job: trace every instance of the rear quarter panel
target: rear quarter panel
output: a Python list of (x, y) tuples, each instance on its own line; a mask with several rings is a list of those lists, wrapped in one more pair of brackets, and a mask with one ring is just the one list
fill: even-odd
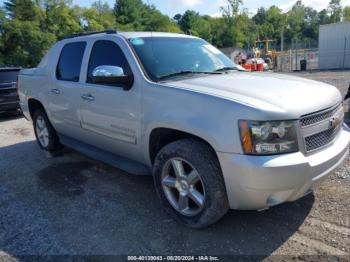
[(28, 104), (29, 99), (35, 99), (41, 102), (44, 106), (44, 108), (46, 108), (47, 102), (47, 79), (45, 76), (27, 75), (20, 75), (18, 81), (19, 91), (20, 105), (23, 112), (23, 113), (28, 120), (31, 120), (31, 116), (30, 116)]
[(21, 70), (19, 75), (18, 82), (18, 89), (20, 101), (20, 105), (24, 115), (28, 120), (32, 120), (29, 112), (28, 103), (29, 99), (35, 99), (41, 102), (46, 110), (46, 112), (50, 118), (50, 113), (48, 109), (48, 102), (50, 86), (52, 86), (53, 82), (52, 74), (55, 74), (55, 66), (57, 63), (61, 47), (60, 44), (56, 44), (51, 48), (45, 56), (40, 63), (37, 68), (25, 69)]

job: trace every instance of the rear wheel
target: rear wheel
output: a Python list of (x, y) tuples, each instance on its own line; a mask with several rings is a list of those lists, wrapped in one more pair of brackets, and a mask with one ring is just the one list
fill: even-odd
[(176, 219), (187, 226), (195, 228), (202, 228), (214, 223), (222, 217), (227, 211), (229, 207), (224, 183), (219, 163), (215, 154), (209, 146), (200, 140), (194, 139), (183, 139), (170, 144), (161, 149), (156, 158), (154, 166), (154, 180), (156, 189), (159, 197), (166, 210)]
[(59, 139), (56, 132), (49, 121), (46, 114), (43, 110), (39, 109), (35, 111), (33, 118), (33, 122), (35, 135), (40, 148), (49, 152), (54, 152), (59, 150), (62, 149), (62, 145), (60, 144)]

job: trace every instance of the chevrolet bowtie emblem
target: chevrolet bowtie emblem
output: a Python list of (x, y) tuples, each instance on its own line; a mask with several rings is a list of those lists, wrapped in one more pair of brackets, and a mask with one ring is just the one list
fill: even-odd
[(341, 118), (339, 117), (334, 117), (330, 120), (329, 124), (329, 128), (334, 128), (341, 124)]

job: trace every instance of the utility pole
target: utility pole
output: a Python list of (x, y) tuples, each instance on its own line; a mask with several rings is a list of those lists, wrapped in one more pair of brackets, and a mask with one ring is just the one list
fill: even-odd
[(290, 56), (290, 71), (293, 71), (293, 56), (294, 44), (294, 40), (292, 37), (291, 41)]
[(281, 52), (285, 51), (284, 50), (284, 27), (283, 25), (281, 32)]
[(296, 71), (298, 71), (298, 40), (296, 37), (295, 42), (295, 55), (296, 61), (295, 59), (296, 63)]
[(344, 36), (344, 47), (343, 62), (343, 71), (345, 68), (346, 58), (347, 44), (347, 38), (348, 37)]

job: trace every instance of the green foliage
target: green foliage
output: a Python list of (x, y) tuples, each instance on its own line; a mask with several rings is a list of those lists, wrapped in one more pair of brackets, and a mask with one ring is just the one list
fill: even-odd
[(164, 15), (153, 6), (144, 5), (141, 13), (140, 24), (140, 30), (145, 31), (151, 31), (172, 32), (181, 32), (181, 31), (177, 25), (172, 21), (171, 21), (169, 17)]
[(258, 37), (257, 32), (257, 27), (255, 23), (250, 19), (248, 13), (244, 11), (244, 12), (240, 13), (237, 17), (235, 25), (237, 28), (239, 33), (240, 33), (237, 37), (236, 42), (236, 46), (239, 47), (243, 48), (248, 48), (254, 45), (254, 43)]
[[(77, 6), (72, 6), (72, 0), (9, 0), (4, 2), (4, 8), (0, 8), (0, 65), (16, 65), (24, 67), (30, 67), (35, 66), (39, 62), (43, 55), (54, 42), (74, 33), (85, 31), (100, 31), (114, 28), (125, 31), (152, 31), (181, 32), (179, 26), (167, 16), (163, 14), (153, 6), (145, 4), (140, 0), (117, 0), (113, 9), (104, 1), (98, 0), (93, 3), (90, 8), (84, 8)], [(203, 33), (207, 30), (203, 28)]]
[(343, 11), (343, 17), (344, 21), (349, 22), (350, 22), (350, 6), (346, 6)]
[(213, 44), (219, 47), (245, 47), (247, 48), (253, 45), (255, 41), (257, 36), (256, 31), (256, 27), (255, 23), (251, 20), (246, 12), (243, 12), (234, 17), (225, 16), (222, 18), (217, 19), (217, 23), (214, 24), (212, 29), (213, 35)]
[(221, 7), (221, 10), (224, 16), (231, 18), (232, 18), (236, 17), (239, 13), (240, 7), (243, 3), (243, 0), (226, 0), (227, 2), (227, 7)]
[(210, 42), (219, 47), (234, 46), (242, 47), (251, 45), (255, 41), (256, 35), (255, 31), (256, 27), (253, 21), (251, 20), (246, 12), (239, 12), (239, 8), (242, 3), (242, 0), (228, 0), (228, 7), (221, 9), (223, 13), (223, 17), (217, 18), (213, 18), (209, 16), (202, 16), (198, 13), (192, 10), (186, 11), (183, 15), (179, 14), (175, 15), (174, 19), (178, 24), (183, 32), (197, 36), (198, 36)]
[(2, 42), (2, 46), (1, 47), (3, 55), (7, 65), (25, 66), (33, 66), (37, 64), (40, 60), (46, 51), (54, 43), (56, 39), (54, 35), (50, 33), (46, 32), (42, 32), (35, 22), (29, 21), (22, 21), (15, 19), (8, 21), (3, 25)]
[(53, 33), (58, 39), (61, 39), (68, 35), (78, 32), (82, 31), (82, 27), (80, 23), (79, 17), (74, 13), (75, 9), (70, 8), (64, 1), (57, 1), (52, 3), (46, 10), (46, 17), (44, 29), (49, 32)]
[(144, 5), (141, 0), (116, 0), (115, 6), (114, 9), (114, 13), (116, 17), (116, 23), (119, 24), (124, 25), (131, 24), (136, 28), (140, 25), (140, 21), (142, 9), (144, 8)]
[(6, 20), (6, 11), (2, 8), (0, 8), (0, 32), (2, 29), (2, 27)]
[(330, 15), (330, 22), (332, 23), (336, 23), (341, 21), (342, 15), (342, 11), (341, 0), (331, 0), (328, 7)]
[(76, 8), (76, 13), (80, 13), (80, 17), (87, 23), (85, 24), (84, 25), (84, 30), (87, 31), (101, 31), (107, 29), (111, 29), (115, 27), (115, 17), (113, 11), (106, 2), (98, 1), (97, 1), (92, 4), (91, 8), (86, 8), (79, 10), (77, 6)]
[(201, 16), (196, 12), (191, 10), (187, 10), (182, 16), (180, 15), (175, 16), (174, 18), (178, 23), (182, 31), (188, 34), (192, 34), (193, 35), (198, 36), (209, 41), (213, 40), (212, 39), (211, 26), (211, 21), (212, 19), (208, 16)]
[(308, 7), (306, 7), (304, 11), (305, 11), (302, 26), (302, 34), (304, 39), (318, 39), (319, 26), (318, 17), (318, 12), (312, 8)]
[(117, 28), (122, 30), (133, 31), (153, 31), (176, 32), (180, 32), (179, 28), (168, 16), (164, 15), (152, 5), (145, 4), (140, 0), (117, 0), (114, 9), (114, 13), (116, 20)]
[(146, 0), (116, 0), (113, 9), (103, 0), (97, 0), (88, 8), (81, 7), (72, 5), (72, 0), (6, 0), (0, 11), (0, 65), (16, 65), (24, 67), (36, 66), (46, 51), (54, 42), (63, 38), (67, 35), (84, 31), (99, 31), (114, 28), (121, 31), (157, 31), (185, 33), (201, 37), (219, 47), (243, 47), (248, 48), (254, 45), (256, 40), (274, 39), (280, 42), (282, 32), (286, 43), (290, 43), (295, 37), (300, 41), (317, 41), (319, 25), (342, 21), (350, 21), (350, 6), (342, 8), (340, 0), (330, 0), (328, 8), (318, 12), (311, 7), (306, 7), (301, 0), (297, 1), (290, 11), (285, 13), (277, 6), (272, 6), (268, 8), (259, 8), (256, 14), (252, 16), (242, 8), (243, 0), (226, 0), (221, 9), (222, 16), (216, 18), (205, 15), (201, 15), (195, 11), (189, 10), (182, 14), (178, 14), (172, 19), (161, 13), (154, 5), (148, 5)]
[(301, 0), (298, 0), (294, 5), (291, 10), (283, 14), (279, 7), (273, 6), (268, 9), (260, 8), (255, 16), (252, 18), (257, 26), (258, 36), (261, 39), (275, 39), (279, 44), (281, 39), (281, 34), (283, 33), (285, 42), (290, 43), (294, 39), (298, 39), (299, 42), (307, 42), (312, 41), (316, 42), (318, 38), (319, 25), (330, 23), (333, 21), (340, 21), (339, 8), (342, 10), (338, 0), (330, 0), (329, 8), (318, 12), (311, 7), (306, 7)]
[(38, 8), (32, 0), (11, 0), (9, 1), (5, 1), (4, 4), (6, 10), (8, 14), (11, 18), (20, 20), (25, 21), (35, 21), (38, 14), (39, 9)]
[(324, 9), (318, 13), (318, 22), (321, 26), (322, 25), (330, 23), (330, 19), (328, 15), (328, 11), (325, 9)]
[(282, 13), (282, 10), (280, 9), (276, 6), (273, 6), (268, 9), (262, 8), (258, 9), (257, 13), (252, 19), (255, 23), (257, 27), (258, 38), (261, 39), (278, 39), (280, 36), (283, 24), (285, 24), (285, 17)]

